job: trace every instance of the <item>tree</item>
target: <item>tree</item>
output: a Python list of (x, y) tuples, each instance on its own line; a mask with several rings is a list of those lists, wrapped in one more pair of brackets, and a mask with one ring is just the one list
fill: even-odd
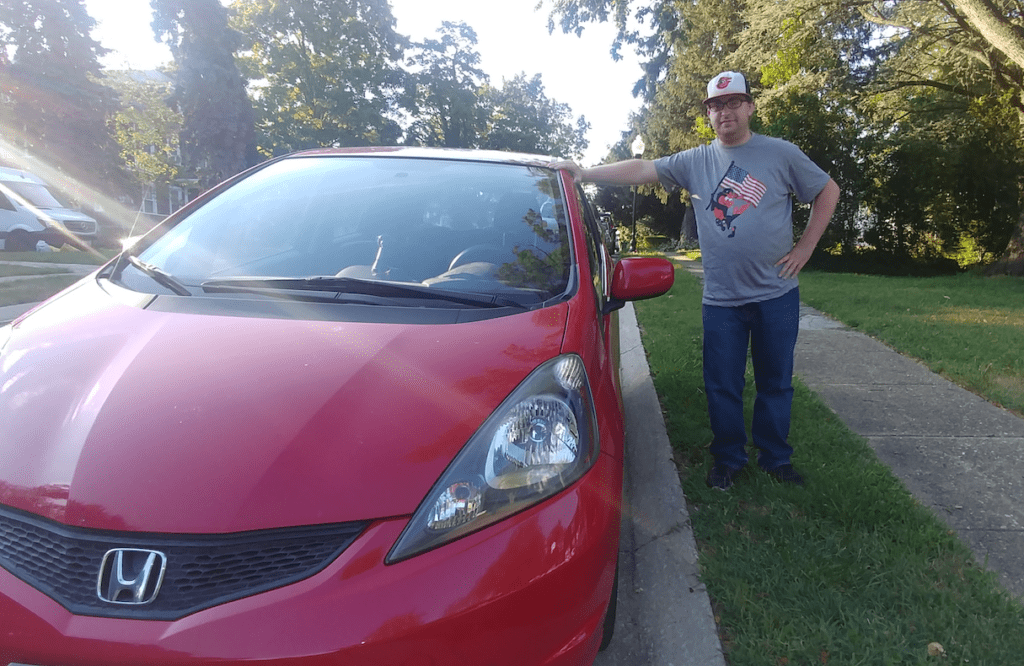
[(585, 134), (589, 126), (584, 117), (574, 119), (569, 106), (547, 97), (540, 74), (529, 78), (522, 73), (503, 83), (500, 88), (493, 87), (480, 67), (480, 57), (476, 50), (476, 32), (464, 23), (443, 22), (438, 37), (413, 46), (417, 49), (409, 59), (408, 87), (403, 102), (413, 118), (406, 131), (406, 142), (413, 145), (476, 148), (556, 155), (579, 156), (587, 145)]
[(952, 92), (934, 88), (917, 88), (902, 101), (903, 113), (894, 118), (887, 113), (879, 116), (879, 126), (870, 128), (866, 142), (872, 142), (864, 172), (873, 180), (865, 198), (876, 222), (868, 240), (877, 246), (910, 256), (973, 254), (975, 261), (989, 263), (1005, 249), (1021, 207), (1019, 182), (1024, 173), (1015, 115), (1005, 103), (993, 105), (985, 101), (972, 102)]
[(480, 143), (481, 148), (560, 156), (580, 157), (588, 145), (585, 135), (590, 126), (583, 116), (573, 119), (570, 106), (547, 97), (539, 73), (529, 79), (522, 73), (505, 82), (500, 89), (491, 88), (486, 91), (491, 117), (488, 130)]
[[(820, 244), (823, 248), (841, 247), (845, 252), (852, 252), (862, 237), (864, 196), (868, 183), (867, 165), (872, 144), (861, 91), (874, 77), (874, 64), (878, 61), (877, 28), (858, 13), (837, 4), (823, 4), (817, 0), (794, 0), (788, 3), (775, 3), (768, 0), (751, 0), (746, 9), (750, 19), (736, 38), (737, 44), (734, 60), (740, 70), (752, 72), (757, 87), (758, 131), (794, 142), (838, 183), (842, 192), (837, 209)], [(799, 234), (807, 220), (808, 207), (796, 207), (793, 216)], [(908, 198), (908, 205), (915, 205), (914, 192)]]
[[(637, 127), (647, 143), (647, 155), (664, 155), (694, 147), (715, 138), (702, 105), (708, 79), (724, 69), (744, 71), (755, 88), (758, 111), (754, 129), (794, 141), (834, 177), (846, 193), (829, 229), (827, 244), (839, 242), (851, 248), (857, 234), (855, 219), (860, 181), (857, 150), (850, 150), (858, 135), (857, 117), (849, 113), (848, 93), (851, 74), (841, 55), (860, 44), (857, 24), (840, 15), (825, 15), (811, 5), (789, 13), (789, 3), (762, 2), (758, 0), (697, 0), (685, 4), (653, 0), (628, 4), (633, 10), (631, 24), (619, 23), (621, 40), (637, 45), (648, 58), (644, 80), (658, 79)], [(661, 43), (665, 57), (636, 31), (630, 33), (627, 25), (638, 25), (642, 19), (648, 19), (648, 27)], [(555, 7), (569, 13), (570, 26), (587, 16), (576, 3), (559, 1)], [(591, 18), (597, 17), (596, 7), (614, 8), (620, 17), (626, 4), (602, 0), (587, 0)], [(665, 204), (678, 212), (677, 196), (661, 196)], [(806, 209), (797, 209), (797, 228), (806, 221)], [(668, 226), (659, 213), (651, 215), (660, 226)]]
[(482, 92), (489, 79), (480, 68), (480, 57), (475, 48), (477, 40), (475, 31), (464, 23), (445, 22), (438, 30), (439, 39), (428, 39), (414, 46), (416, 50), (406, 63), (412, 70), (409, 75), (403, 106), (412, 114), (413, 120), (406, 130), (406, 142), (415, 145), (438, 146), (453, 148), (468, 148), (477, 145), (479, 137), (485, 133), (490, 110), (483, 101)]
[(882, 88), (897, 89), (909, 87), (938, 87), (963, 96), (975, 97), (1007, 91), (1013, 93), (1012, 105), (1024, 113), (1024, 4), (1019, 0), (927, 0), (856, 4), (843, 0), (844, 6), (856, 7), (865, 18), (885, 28), (890, 37), (893, 53), (886, 63), (884, 74), (878, 81)]
[(226, 10), (218, 0), (151, 0), (154, 16), (152, 27), (158, 39), (168, 44), (177, 65), (174, 91), (169, 100), (170, 105), (182, 114), (183, 124), (181, 139), (185, 168), (199, 178), (202, 185), (212, 185), (237, 173), (254, 161), (252, 107), (246, 92), (246, 84), (237, 67), (234, 55), (241, 43), (239, 34), (228, 27)]
[[(967, 243), (990, 257), (993, 244), (1009, 238), (999, 267), (1024, 273), (1024, 197), (1021, 180), (1023, 122), (1000, 113), (1000, 106), (1024, 112), (1024, 3), (1020, 0), (891, 0), (868, 3), (851, 0), (728, 0), (724, 2), (655, 0), (551, 0), (563, 28), (579, 30), (588, 22), (613, 19), (620, 30), (616, 48), (627, 42), (649, 56), (645, 79), (658, 75), (642, 129), (653, 154), (667, 154), (710, 139), (711, 134), (697, 102), (703, 95), (703, 84), (717, 71), (734, 68), (747, 73), (756, 89), (759, 123), (755, 129), (794, 141), (835, 177), (844, 193), (825, 242), (849, 248), (863, 230), (865, 220), (875, 219), (874, 237), (908, 253), (927, 246), (948, 253)], [(656, 35), (663, 41), (660, 50), (645, 40)], [(1007, 219), (1017, 218), (1015, 233), (1008, 234)], [(647, 20), (648, 38), (635, 28)]]
[(182, 179), (183, 172), (180, 144), (183, 122), (181, 114), (166, 104), (166, 100), (173, 90), (173, 81), (162, 72), (117, 71), (107, 74), (112, 84), (118, 91), (122, 104), (112, 123), (128, 176), (134, 187), (131, 196), (135, 216), (120, 222), (126, 231), (135, 225), (143, 210), (139, 204), (145, 201), (144, 211), (157, 217), (172, 213), (187, 202), (190, 186), (194, 187), (192, 179)]
[[(107, 52), (89, 35), (96, 23), (87, 13), (81, 0), (10, 0), (0, 5), (0, 82), (0, 128), (4, 139), (30, 154), (39, 163), (61, 172), (68, 182), (81, 183), (95, 188), (117, 182), (118, 160), (116, 145), (107, 129), (106, 120), (116, 109), (116, 93), (103, 83), (98, 59)], [(86, 194), (73, 186), (71, 194), (81, 198)], [(14, 52), (8, 61), (7, 52)]]
[[(1001, 2), (989, 0), (962, 0), (949, 4), (953, 14), (959, 10), (968, 23), (989, 46), (986, 50), (991, 62), (1004, 57), (1020, 70), (1024, 70), (1024, 31), (1022, 31), (1022, 19), (1024, 19), (1024, 4), (1015, 0), (1005, 0)], [(1004, 69), (1007, 63), (1002, 63)], [(1020, 93), (1019, 82), (1017, 88)]]
[(407, 41), (394, 31), (395, 22), (387, 0), (298, 0), (288, 3), (271, 0), (236, 0), (231, 6), (234, 27), (244, 35), (243, 68), (253, 84), (260, 140), (259, 151), (267, 157), (305, 148), (391, 144), (398, 142), (401, 130), (397, 120), (397, 99), (404, 77), (398, 65)]
[[(962, 98), (965, 105), (985, 100), (997, 100), (1017, 110), (1017, 136), (1007, 140), (1019, 144), (1024, 134), (1024, 4), (1019, 0), (921, 0), (917, 2), (870, 3), (858, 6), (864, 16), (889, 30), (893, 40), (893, 53), (876, 83), (879, 90), (898, 93), (910, 88), (934, 88)], [(1024, 213), (1019, 212), (1015, 228), (992, 271), (1024, 275)], [(1023, 186), (1018, 179), (1018, 207), (1024, 198)]]
[(743, 26), (743, 0), (698, 0), (687, 8), (687, 16), (678, 18), (681, 30), (669, 35), (672, 56), (666, 63), (665, 72), (650, 102), (650, 110), (641, 129), (647, 143), (649, 154), (669, 154), (705, 143), (714, 136), (701, 101), (706, 97), (706, 82), (721, 70), (741, 68), (735, 61), (734, 54), (738, 46), (737, 37)]
[(154, 182), (169, 182), (177, 177), (181, 161), (179, 144), (183, 121), (180, 113), (165, 103), (173, 88), (171, 80), (163, 75), (153, 76), (143, 72), (124, 71), (107, 74), (111, 84), (118, 91), (122, 106), (114, 118), (114, 126), (122, 160), (139, 186)]
[(659, 84), (674, 57), (675, 38), (683, 31), (684, 18), (681, 4), (667, 0), (550, 0), (552, 7), (549, 17), (549, 31), (554, 31), (557, 23), (564, 33), (572, 32), (579, 36), (587, 23), (612, 21), (618, 30), (610, 49), (613, 59), (620, 59), (620, 52), (623, 47), (633, 48), (641, 59), (642, 76), (636, 84), (632, 93), (649, 101), (653, 99)]
[[(1003, 108), (1020, 95), (1020, 84), (1010, 85), (998, 75), (1008, 64), (956, 8), (960, 3), (937, 0), (861, 4), (843, 0), (828, 2), (802, 0), (780, 3), (753, 0), (748, 7), (751, 22), (740, 37), (739, 58), (760, 74), (765, 90), (760, 115), (770, 117), (780, 101), (797, 91), (805, 102), (794, 107), (798, 120), (790, 134), (774, 123), (769, 132), (792, 139), (815, 157), (814, 145), (832, 135), (832, 149), (818, 152), (826, 162), (838, 165), (837, 178), (847, 195), (840, 201), (859, 203), (856, 193), (863, 192), (876, 226), (868, 234), (886, 249), (902, 253), (954, 252), (965, 243), (976, 248), (982, 256), (991, 256), (993, 242), (1007, 242), (1007, 208), (1020, 209), (1019, 181), (1019, 139), (1004, 114), (980, 112), (1001, 97)], [(838, 212), (828, 232), (834, 241), (837, 220), (846, 230), (841, 241), (848, 247), (865, 218), (863, 208)], [(816, 122), (816, 106), (827, 113), (828, 123)], [(1003, 3), (1010, 16), (1012, 3)]]

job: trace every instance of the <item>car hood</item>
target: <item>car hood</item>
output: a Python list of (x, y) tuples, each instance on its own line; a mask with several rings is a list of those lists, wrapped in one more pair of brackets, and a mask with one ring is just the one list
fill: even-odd
[(94, 218), (79, 211), (65, 208), (40, 208), (45, 212), (48, 217), (61, 222), (72, 221), (95, 222)]
[(311, 321), (159, 312), (117, 302), (90, 280), (19, 322), (0, 358), (0, 502), (68, 525), (106, 529), (182, 533), (215, 533), (356, 520), (412, 514), (433, 483), (481, 423), (534, 367), (559, 353), (568, 308), (566, 304), (484, 321), (445, 325), (416, 325)]

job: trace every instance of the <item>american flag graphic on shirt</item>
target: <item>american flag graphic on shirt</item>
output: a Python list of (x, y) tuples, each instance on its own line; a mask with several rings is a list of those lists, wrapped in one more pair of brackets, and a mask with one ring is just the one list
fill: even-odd
[(727, 187), (737, 193), (756, 208), (761, 198), (766, 192), (767, 189), (765, 185), (751, 176), (748, 172), (732, 163), (721, 183), (720, 187)]

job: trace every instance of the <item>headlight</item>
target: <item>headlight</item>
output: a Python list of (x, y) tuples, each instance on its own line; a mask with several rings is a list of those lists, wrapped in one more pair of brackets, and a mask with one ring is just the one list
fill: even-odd
[(593, 465), (599, 449), (595, 408), (582, 359), (575, 355), (565, 355), (545, 363), (528, 376), (483, 424), (440, 477), (417, 510), (385, 560), (389, 564), (408, 558), (483, 528), (544, 500), (574, 483)]

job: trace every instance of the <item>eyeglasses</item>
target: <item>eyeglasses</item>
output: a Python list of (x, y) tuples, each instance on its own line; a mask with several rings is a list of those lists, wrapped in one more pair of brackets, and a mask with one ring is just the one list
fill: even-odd
[(743, 97), (732, 97), (723, 102), (715, 100), (708, 101), (706, 104), (706, 108), (710, 111), (720, 112), (726, 107), (732, 110), (738, 109), (743, 103), (749, 101)]

